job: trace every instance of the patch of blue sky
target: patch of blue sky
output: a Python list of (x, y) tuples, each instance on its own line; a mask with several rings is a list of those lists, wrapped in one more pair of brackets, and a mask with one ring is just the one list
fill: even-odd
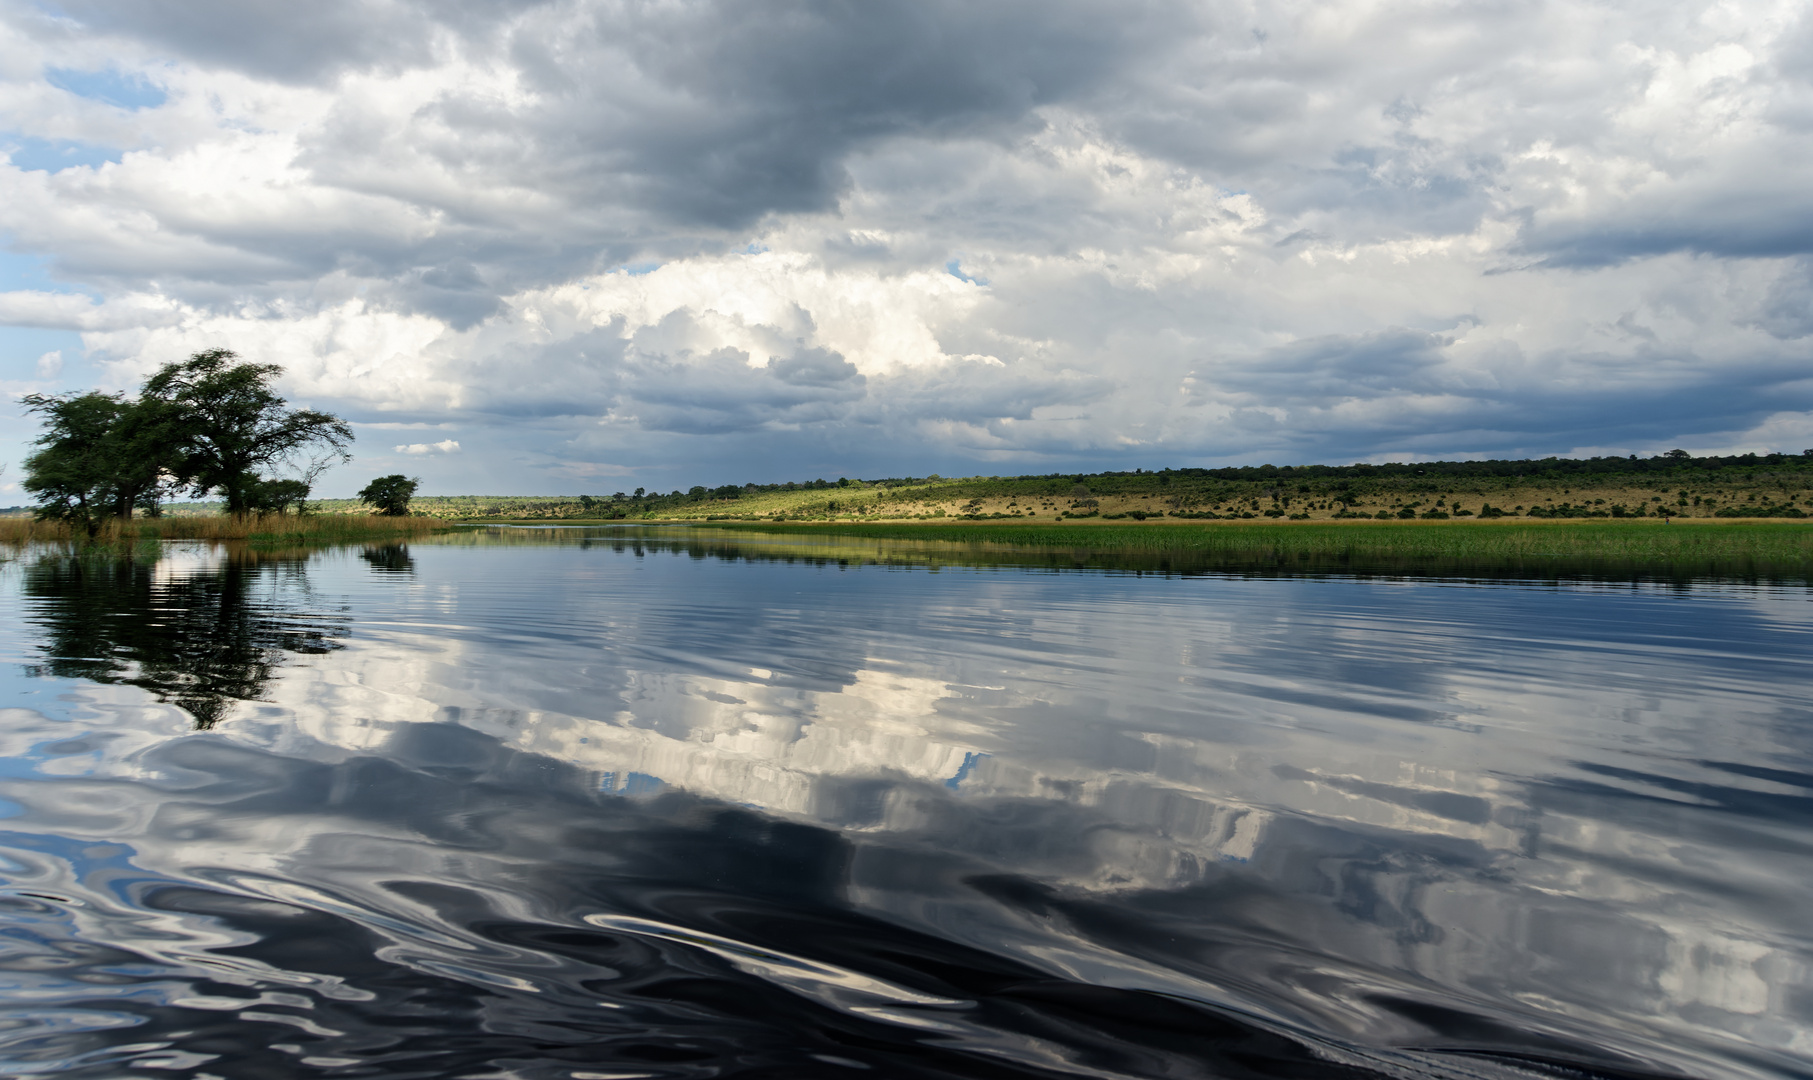
[(161, 106), (167, 99), (167, 93), (140, 73), (131, 73), (110, 69), (98, 71), (83, 71), (61, 68), (48, 68), (45, 73), (46, 81), (56, 88), (83, 98), (134, 111)]
[(44, 171), (54, 173), (73, 167), (95, 167), (108, 162), (119, 163), (122, 153), (121, 149), (69, 140), (53, 140), (26, 136), (0, 136), (0, 143), (11, 163), (23, 171)]
[(37, 379), (38, 361), (49, 352), (60, 352), (66, 363), (82, 354), (83, 347), (80, 333), (74, 330), (31, 327), (0, 326), (0, 379)]
[(961, 783), (969, 777), (975, 767), (982, 759), (993, 756), (982, 752), (966, 752), (959, 769), (953, 777), (945, 781), (944, 786), (953, 791), (960, 790)]
[(47, 256), (10, 252), (0, 249), (0, 292), (23, 290), (66, 293), (78, 291), (67, 284), (54, 280), (49, 273), (50, 260)]
[(52, 384), (59, 389), (92, 382), (97, 374), (84, 359), (85, 350), (80, 334), (73, 330), (0, 326), (0, 383)]
[(962, 281), (984, 287), (988, 286), (989, 279), (968, 274), (964, 272), (961, 266), (961, 257), (954, 257), (946, 263), (946, 269), (948, 273)]
[[(97, 374), (84, 359), (85, 350), (79, 332), (70, 329), (0, 325), (0, 381), (41, 383), (48, 381), (66, 387), (91, 381)], [(0, 251), (0, 292), (25, 291), (68, 293), (81, 291), (51, 277), (48, 257)], [(45, 361), (52, 354), (58, 354), (53, 360)]]
[(632, 796), (658, 793), (667, 787), (665, 782), (656, 777), (636, 772), (628, 772), (621, 775), (614, 771), (604, 771), (600, 778), (600, 791), (606, 794)]
[(663, 264), (659, 262), (645, 262), (633, 264), (625, 264), (617, 268), (631, 276), (643, 276), (660, 268)]

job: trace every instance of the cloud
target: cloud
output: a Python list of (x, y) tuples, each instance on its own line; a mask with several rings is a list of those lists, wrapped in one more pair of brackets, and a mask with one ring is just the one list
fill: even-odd
[(434, 443), (421, 443), (398, 445), (392, 448), (394, 452), (411, 455), (448, 454), (455, 453), (460, 450), (460, 442), (449, 439)]
[(1793, 341), (1813, 336), (1813, 260), (1803, 257), (1787, 264), (1780, 276), (1772, 283), (1762, 298), (1753, 320), (1754, 324), (1778, 339)]
[(1792, 436), (1807, 400), (1813, 209), (1813, 23), (1697, 1), (1663, 16), (1631, 0), (1592, 7), (1236, 4), (1185, 0), (735, 5), (723, 0), (566, 0), (493, 4), (331, 0), (302, 14), (284, 5), (66, 0), (55, 17), (23, 5), (0, 10), (0, 112), (11, 164), (0, 164), (0, 236), (68, 287), (0, 291), (0, 326), (74, 332), (114, 388), (192, 350), (223, 346), (284, 365), (286, 394), (362, 422), (457, 427), (465, 448), (448, 481), (534, 486), (557, 476), (630, 475), (667, 488), (722, 469), (784, 477), (832, 466), (890, 474), (1513, 452)]
[(156, 297), (130, 295), (98, 301), (81, 294), (23, 290), (0, 293), (0, 324), (11, 326), (96, 331), (151, 328), (175, 325), (182, 319), (178, 306)]

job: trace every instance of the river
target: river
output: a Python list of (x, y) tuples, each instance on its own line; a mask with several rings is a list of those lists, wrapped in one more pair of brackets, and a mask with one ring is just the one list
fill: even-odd
[(0, 569), (0, 1073), (22, 1077), (1013, 1077), (1787, 1077), (1813, 1070), (1813, 593), (1771, 583), (1268, 574), (891, 545), (642, 529), (490, 529), (393, 546), (286, 552), (173, 543), (114, 554), (27, 549)]

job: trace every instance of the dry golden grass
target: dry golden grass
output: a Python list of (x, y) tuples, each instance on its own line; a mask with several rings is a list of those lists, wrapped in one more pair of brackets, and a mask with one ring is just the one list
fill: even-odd
[[(445, 523), (433, 518), (332, 515), (259, 515), (244, 518), (218, 517), (172, 517), (105, 523), (93, 539), (98, 542), (164, 539), (232, 540), (305, 544), (401, 539), (423, 535), (445, 527)], [(87, 539), (85, 534), (62, 523), (10, 517), (0, 519), (0, 543), (14, 544)]]
[(24, 517), (0, 517), (0, 543), (21, 544), (37, 541), (56, 541), (69, 539), (71, 535), (67, 525), (56, 522), (43, 522)]

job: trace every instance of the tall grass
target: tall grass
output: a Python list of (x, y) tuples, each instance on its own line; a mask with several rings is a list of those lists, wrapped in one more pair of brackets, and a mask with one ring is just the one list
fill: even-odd
[[(107, 522), (92, 539), (103, 543), (163, 539), (190, 539), (302, 545), (406, 539), (421, 536), (447, 526), (434, 518), (332, 515), (257, 515), (243, 518), (223, 516), (187, 516)], [(0, 517), (0, 543), (17, 545), (39, 541), (78, 541), (88, 539), (85, 532), (62, 523)]]

